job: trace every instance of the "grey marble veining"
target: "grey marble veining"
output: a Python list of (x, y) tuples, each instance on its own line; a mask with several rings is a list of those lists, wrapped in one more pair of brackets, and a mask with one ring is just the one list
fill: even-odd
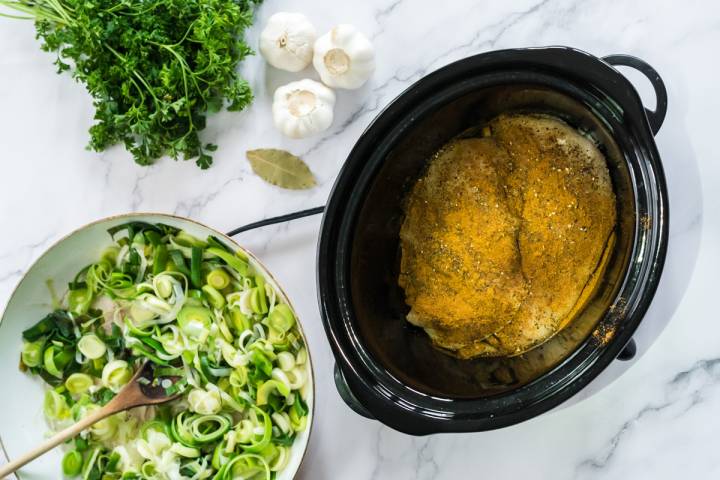
[[(412, 438), (355, 415), (340, 400), (331, 381), (333, 360), (319, 319), (314, 278), (315, 250), (320, 219), (310, 218), (242, 234), (238, 239), (258, 254), (280, 281), (301, 313), (315, 362), (318, 400), (310, 451), (299, 478), (308, 479), (599, 478), (717, 478), (720, 473), (717, 436), (720, 426), (720, 328), (716, 298), (720, 256), (720, 151), (717, 147), (718, 77), (717, 49), (720, 44), (720, 4), (710, 0), (540, 0), (517, 0), (501, 2), (406, 0), (370, 0), (362, 2), (333, 2), (317, 0), (266, 0), (247, 38), (255, 44), (261, 25), (275, 11), (302, 11), (324, 32), (336, 23), (351, 22), (370, 35), (376, 45), (378, 68), (372, 81), (357, 92), (339, 92), (334, 126), (322, 136), (302, 141), (283, 139), (273, 128), (269, 109), (274, 88), (300, 76), (318, 77), (310, 69), (297, 76), (267, 68), (257, 55), (241, 67), (257, 97), (252, 107), (243, 113), (221, 113), (209, 119), (205, 139), (220, 144), (213, 169), (201, 173), (193, 163), (165, 159), (148, 168), (136, 167), (121, 147), (100, 154), (86, 151), (87, 130), (92, 123), (92, 105), (84, 90), (67, 75), (55, 75), (51, 55), (40, 52), (30, 23), (0, 19), (0, 142), (4, 171), (0, 178), (0, 302), (4, 303), (25, 269), (56, 239), (85, 223), (104, 216), (131, 211), (160, 211), (189, 216), (224, 231), (262, 218), (324, 204), (341, 165), (357, 137), (386, 104), (418, 78), (459, 58), (491, 49), (546, 45), (570, 45), (598, 55), (629, 53), (645, 59), (660, 72), (669, 89), (669, 112), (657, 139), (670, 187), (671, 239), (665, 272), (656, 298), (636, 337), (642, 354), (629, 364), (614, 364), (589, 387), (565, 405), (529, 422), (494, 432)], [(319, 186), (308, 192), (286, 192), (267, 185), (253, 175), (245, 159), (245, 150), (266, 147), (286, 148), (304, 157), (318, 178)], [(636, 73), (628, 73), (649, 106), (654, 100), (650, 86)]]

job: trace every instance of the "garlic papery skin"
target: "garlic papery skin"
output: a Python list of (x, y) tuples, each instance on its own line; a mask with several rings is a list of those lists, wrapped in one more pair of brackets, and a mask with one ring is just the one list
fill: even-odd
[(352, 25), (342, 24), (334, 27), (331, 31), (317, 39), (314, 46), (313, 64), (320, 76), (322, 81), (329, 87), (347, 89), (356, 89), (365, 84), (375, 70), (375, 56), (373, 44)]
[(260, 36), (259, 47), (261, 54), (267, 62), (276, 68), (292, 72), (299, 72), (308, 66), (312, 60), (313, 54), (313, 46), (317, 36), (315, 28), (305, 16), (299, 13), (280, 12), (271, 16)]
[(335, 103), (335, 95), (333, 91), (320, 83), (308, 78), (279, 87), (275, 92), (272, 109), (274, 124), (279, 131), (290, 138), (305, 138), (321, 132), (329, 128), (333, 120), (333, 111)]

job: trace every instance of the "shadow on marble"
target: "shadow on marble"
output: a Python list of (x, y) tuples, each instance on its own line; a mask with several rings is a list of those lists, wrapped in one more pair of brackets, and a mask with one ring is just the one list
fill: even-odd
[(700, 173), (695, 152), (691, 144), (686, 120), (688, 99), (687, 85), (679, 78), (673, 78), (673, 72), (661, 73), (668, 89), (668, 114), (656, 139), (663, 164), (669, 192), (669, 243), (666, 261), (657, 292), (648, 311), (634, 336), (638, 349), (637, 355), (630, 362), (615, 361), (582, 391), (554, 410), (563, 409), (593, 395), (612, 383), (644, 355), (671, 321), (686, 292), (696, 264), (702, 231), (703, 207)]

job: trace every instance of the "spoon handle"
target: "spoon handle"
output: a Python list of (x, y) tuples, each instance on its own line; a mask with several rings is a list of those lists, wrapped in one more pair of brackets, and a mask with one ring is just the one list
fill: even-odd
[(57, 433), (33, 449), (14, 460), (4, 465), (0, 465), (0, 479), (3, 479), (26, 464), (50, 450), (78, 434), (95, 423), (112, 414), (116, 410), (109, 404), (102, 408), (94, 411), (73, 425)]

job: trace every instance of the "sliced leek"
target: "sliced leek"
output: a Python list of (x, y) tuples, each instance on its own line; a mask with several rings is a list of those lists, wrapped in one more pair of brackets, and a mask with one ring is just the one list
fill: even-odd
[(307, 426), (309, 411), (304, 394), (310, 367), (292, 309), (283, 302), (272, 285), (250, 265), (246, 255), (233, 252), (213, 236), (204, 241), (169, 226), (136, 222), (111, 229), (115, 243), (106, 248), (96, 262), (78, 271), (65, 296), (56, 296), (55, 310), (23, 333), (21, 367), (49, 383), (42, 410), (53, 430), (78, 421), (111, 400), (146, 360), (156, 363), (158, 375), (176, 377), (177, 382), (157, 383), (171, 394), (182, 393), (180, 398), (163, 406), (147, 407), (117, 414), (98, 422), (71, 442), (61, 464), (63, 475), (88, 480), (150, 479), (155, 480), (230, 480), (239, 478), (272, 479), (288, 465), (292, 443)]

